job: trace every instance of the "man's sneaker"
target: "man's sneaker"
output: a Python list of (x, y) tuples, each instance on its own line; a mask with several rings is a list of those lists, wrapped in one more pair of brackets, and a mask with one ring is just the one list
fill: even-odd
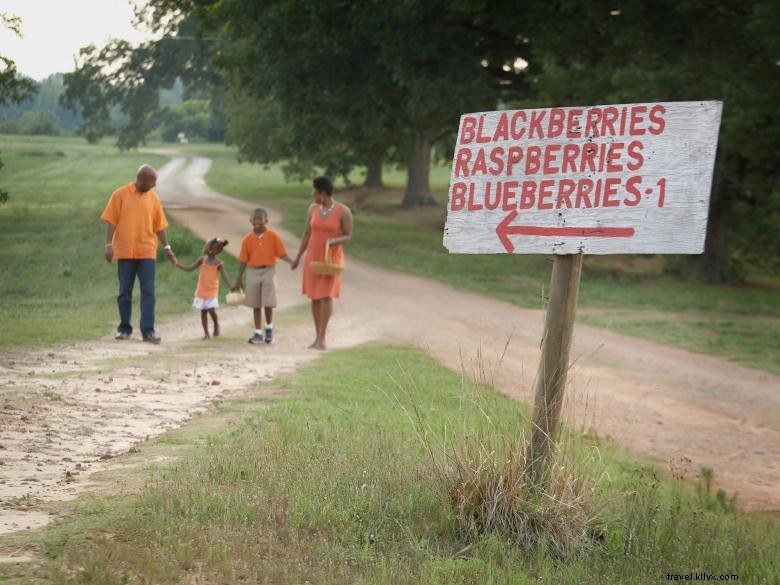
[(260, 344), (264, 343), (264, 340), (262, 335), (258, 333), (254, 333), (252, 337), (250, 338), (249, 338), (248, 342), (252, 344)]
[(126, 332), (117, 332), (114, 339), (117, 340), (127, 340), (131, 338), (131, 334)]
[(264, 340), (266, 344), (272, 344), (273, 342), (273, 328), (266, 327), (265, 330), (265, 338)]
[(142, 339), (144, 343), (145, 342), (156, 344), (160, 344), (161, 342), (161, 337), (158, 336), (154, 333), (149, 333), (151, 334), (144, 335)]

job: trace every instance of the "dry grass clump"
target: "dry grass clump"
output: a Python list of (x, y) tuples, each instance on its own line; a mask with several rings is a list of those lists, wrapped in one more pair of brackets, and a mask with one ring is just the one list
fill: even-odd
[(447, 457), (448, 467), (446, 474), (451, 505), (467, 534), (474, 536), (496, 533), (506, 535), (525, 549), (530, 551), (543, 543), (557, 557), (568, 557), (590, 545), (598, 533), (598, 481), (582, 472), (582, 466), (560, 448), (555, 452), (547, 481), (542, 484), (532, 483), (525, 472), (526, 456), (526, 442), (522, 434), (513, 439), (479, 433), (462, 439)]

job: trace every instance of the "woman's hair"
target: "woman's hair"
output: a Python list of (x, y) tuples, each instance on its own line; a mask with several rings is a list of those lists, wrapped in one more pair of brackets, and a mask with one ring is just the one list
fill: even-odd
[(217, 237), (209, 240), (205, 243), (203, 249), (203, 253), (206, 254), (213, 244), (219, 244), (223, 248), (228, 245), (228, 240), (222, 239)]
[(328, 195), (332, 195), (333, 191), (333, 184), (330, 178), (326, 176), (320, 176), (313, 179), (313, 188), (319, 191), (327, 193)]

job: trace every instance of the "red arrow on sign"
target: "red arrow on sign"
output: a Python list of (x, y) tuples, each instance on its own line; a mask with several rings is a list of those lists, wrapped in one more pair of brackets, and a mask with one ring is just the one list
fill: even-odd
[(564, 236), (573, 237), (632, 237), (635, 232), (634, 228), (598, 227), (549, 227), (518, 225), (511, 225), (519, 213), (512, 210), (496, 227), (496, 233), (509, 254), (513, 252), (515, 248), (509, 238), (510, 235)]

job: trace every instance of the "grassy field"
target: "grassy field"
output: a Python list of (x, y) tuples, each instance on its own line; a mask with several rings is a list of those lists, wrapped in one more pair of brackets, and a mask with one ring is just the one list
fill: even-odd
[[(0, 186), (10, 192), (10, 202), (0, 207), (0, 274), (0, 350), (20, 346), (44, 346), (84, 338), (93, 338), (109, 333), (117, 324), (116, 298), (117, 292), (116, 263), (108, 265), (103, 258), (104, 228), (99, 216), (112, 191), (119, 186), (133, 180), (136, 168), (143, 162), (161, 166), (166, 158), (136, 153), (120, 153), (110, 144), (90, 146), (77, 138), (47, 138), (0, 135), (0, 154), (5, 165), (0, 171)], [(194, 276), (178, 272), (165, 262), (157, 270), (157, 313), (161, 318), (189, 310), (195, 285)], [(168, 237), (182, 261), (190, 261), (199, 255), (202, 243), (172, 221)], [(137, 329), (139, 287), (135, 286), (134, 325)], [(233, 273), (232, 259), (226, 258)]]
[(479, 533), (469, 529), (450, 503), (454, 480), (447, 465), (476, 436), (489, 451), (497, 434), (512, 437), (528, 423), (523, 407), (487, 388), (470, 385), (417, 350), (370, 345), (330, 354), (280, 382), (285, 398), (246, 398), (216, 407), (230, 421), (205, 437), (184, 428), (143, 445), (135, 460), (173, 452), (181, 458), (133, 479), (123, 470), (124, 481), (136, 486), (134, 496), (86, 497), (71, 515), (39, 533), (23, 534), (0, 541), (3, 549), (36, 547), (44, 555), (44, 563), (0, 567), (0, 578), (9, 583), (76, 583), (108, 585), (124, 583), (291, 583), (432, 584), (533, 583), (610, 584), (667, 582), (667, 574), (736, 575), (742, 583), (771, 584), (780, 576), (780, 527), (760, 517), (738, 513), (727, 496), (711, 494), (703, 482), (694, 486), (667, 478), (661, 471), (633, 462), (606, 445), (585, 436), (573, 437), (569, 444), (575, 460), (590, 464), (578, 472), (600, 481), (592, 504), (596, 512), (593, 529), (572, 554), (562, 557), (543, 544), (524, 552), (521, 536), (505, 531)]
[[(678, 280), (663, 274), (661, 256), (590, 256), (585, 259), (578, 314), (580, 322), (732, 359), (741, 364), (780, 374), (780, 279), (759, 275), (741, 286), (716, 286)], [(404, 211), (399, 208), (404, 173), (389, 170), (384, 181), (393, 188), (367, 196), (360, 190), (343, 190), (336, 196), (351, 202), (356, 218), (356, 228), (347, 253), (351, 256), (395, 269), (437, 279), (457, 287), (491, 296), (526, 307), (542, 309), (551, 266), (550, 258), (538, 256), (481, 255), (477, 256), (449, 255), (442, 245), (443, 208)], [(237, 163), (234, 150), (214, 145), (190, 145), (188, 150), (214, 158), (214, 164), (207, 177), (209, 184), (220, 192), (276, 208), (285, 215), (284, 227), (301, 234), (311, 189), (309, 184), (286, 183), (279, 168)], [(435, 168), (432, 173), (433, 192), (439, 201), (446, 201), (449, 168)]]

